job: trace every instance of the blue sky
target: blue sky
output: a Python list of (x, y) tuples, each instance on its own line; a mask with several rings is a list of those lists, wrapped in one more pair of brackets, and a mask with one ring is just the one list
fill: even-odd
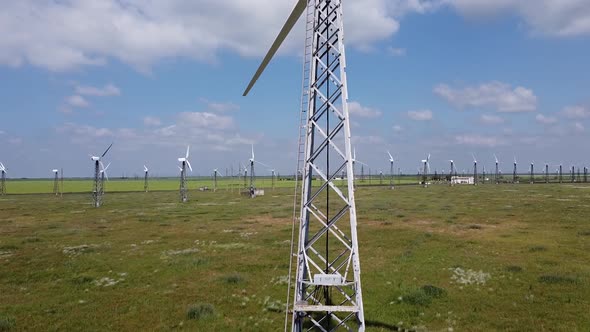
[[(240, 95), (294, 4), (289, 1), (256, 0), (196, 1), (175, 0), (156, 4), (137, 1), (24, 1), (1, 4), (0, 29), (0, 158), (12, 177), (49, 177), (53, 168), (63, 168), (68, 176), (90, 176), (92, 171), (88, 153), (100, 153), (111, 141), (115, 143), (109, 156), (111, 176), (140, 174), (146, 162), (155, 175), (176, 175), (176, 160), (190, 143), (194, 175), (209, 175), (215, 167), (222, 172), (248, 160), (251, 143), (255, 145), (257, 158), (283, 174), (294, 171), (301, 80), (301, 24), (295, 30), (248, 97)], [(472, 153), (491, 170), (494, 152), (499, 156), (504, 171), (509, 171), (515, 155), (524, 171), (532, 160), (537, 164), (590, 166), (590, 16), (590, 4), (584, 0), (543, 0), (536, 2), (513, 0), (492, 2), (481, 0), (365, 0), (345, 3), (345, 25), (352, 132), (358, 159), (370, 165), (374, 172), (390, 169), (385, 151), (389, 149), (404, 172), (415, 173), (421, 159), (432, 153), (432, 169), (448, 170), (448, 159), (455, 159), (458, 170), (471, 168)]]

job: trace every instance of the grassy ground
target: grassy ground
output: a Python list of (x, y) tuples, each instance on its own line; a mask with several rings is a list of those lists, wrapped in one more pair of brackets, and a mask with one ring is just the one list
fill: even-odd
[[(264, 331), (281, 329), (283, 322), (282, 303), (285, 297), (292, 209), (292, 189), (268, 190), (266, 196), (250, 199), (229, 191), (207, 192), (191, 191), (189, 204), (179, 204), (177, 192), (129, 193), (107, 193), (103, 208), (92, 209), (89, 194), (69, 194), (60, 199), (49, 195), (9, 195), (0, 198), (0, 330), (85, 330), (225, 330)], [(402, 186), (393, 191), (383, 187), (361, 187), (356, 191), (365, 314), (369, 331), (386, 331), (398, 327), (435, 331), (473, 331), (496, 330), (523, 331), (586, 331), (590, 325), (590, 226), (590, 187), (581, 185), (520, 185), (447, 186), (434, 185), (427, 189), (414, 186)]]

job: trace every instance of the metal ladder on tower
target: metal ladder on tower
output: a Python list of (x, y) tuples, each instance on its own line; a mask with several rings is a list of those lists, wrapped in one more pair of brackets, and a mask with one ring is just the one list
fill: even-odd
[(292, 223), (291, 244), (288, 280), (288, 289), (285, 314), (285, 331), (289, 330), (289, 317), (291, 301), (292, 275), (293, 260), (297, 257), (294, 253), (296, 224), (298, 224), (300, 217), (301, 192), (302, 190), (300, 176), (303, 177), (303, 165), (304, 165), (308, 109), (310, 96), (309, 86), (312, 55), (313, 37), (313, 31), (315, 7), (315, 0), (309, 0), (307, 5), (305, 17), (306, 23), (306, 35), (304, 49), (304, 58), (302, 70), (302, 91), (300, 103), (300, 109), (299, 132), (297, 152), (297, 166), (295, 174), (295, 182)]

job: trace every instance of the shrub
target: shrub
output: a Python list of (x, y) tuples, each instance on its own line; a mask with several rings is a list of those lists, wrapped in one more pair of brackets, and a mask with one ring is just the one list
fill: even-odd
[(213, 305), (206, 303), (200, 303), (196, 304), (190, 305), (187, 311), (187, 318), (190, 320), (197, 320), (207, 318), (214, 315), (215, 314), (215, 310), (213, 306)]

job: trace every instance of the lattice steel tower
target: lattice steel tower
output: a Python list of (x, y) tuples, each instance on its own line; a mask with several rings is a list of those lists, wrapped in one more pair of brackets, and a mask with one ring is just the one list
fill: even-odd
[(93, 197), (93, 206), (99, 208), (102, 204), (102, 197), (104, 193), (103, 186), (103, 182), (101, 179), (101, 172), (100, 167), (104, 168), (101, 159), (105, 157), (105, 156), (112, 147), (113, 143), (111, 143), (101, 156), (91, 156), (91, 160), (93, 161), (94, 165), (93, 189), (92, 193)]
[(102, 196), (104, 192), (102, 188), (103, 182), (101, 181), (99, 160), (95, 160), (94, 175), (93, 195), (93, 199), (94, 207), (100, 207), (102, 203)]
[(4, 165), (0, 162), (0, 195), (5, 195), (6, 193), (6, 169)]
[(187, 175), (186, 177), (187, 165), (192, 173), (192, 167), (188, 159), (190, 151), (190, 146), (187, 146), (186, 155), (177, 159), (182, 164), (179, 166), (180, 174), (180, 185), (179, 187), (180, 201), (185, 204), (188, 200), (188, 198)]
[(144, 192), (146, 192), (146, 194), (149, 190), (149, 169), (144, 164)]
[(53, 192), (57, 197), (59, 194), (59, 170), (57, 169), (53, 169), (54, 176), (53, 187)]
[[(360, 266), (357, 233), (357, 224), (353, 176), (347, 176), (346, 186), (333, 181), (342, 170), (351, 175), (353, 171), (346, 70), (342, 8), (342, 0), (299, 0), (294, 9), (244, 94), (247, 94), (299, 17), (304, 14), (306, 26), (305, 56), (303, 74), (303, 88), (301, 109), (303, 153), (301, 157), (303, 178), (299, 206), (299, 238), (296, 253), (297, 259), (292, 324), (293, 331), (316, 329), (323, 331), (343, 329), (364, 331), (365, 327), (360, 277)], [(312, 185), (314, 177), (318, 181)]]
[(188, 200), (188, 194), (186, 176), (186, 170), (185, 163), (183, 163), (183, 165), (180, 169), (180, 182), (179, 189), (180, 201), (185, 204)]

